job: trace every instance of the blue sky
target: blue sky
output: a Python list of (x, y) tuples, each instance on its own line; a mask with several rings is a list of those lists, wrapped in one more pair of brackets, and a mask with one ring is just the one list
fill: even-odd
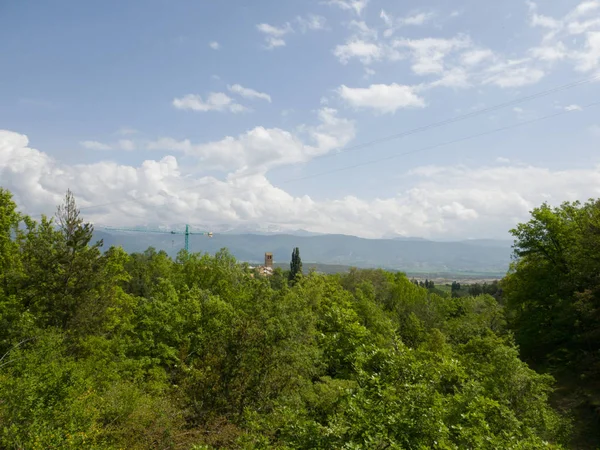
[[(227, 227), (299, 229), (374, 237), (401, 235), (440, 238), (505, 237), (509, 227), (526, 218), (530, 209), (545, 200), (552, 203), (600, 196), (599, 115), (586, 105), (600, 99), (597, 81), (410, 136), (359, 148), (355, 146), (408, 130), (600, 75), (600, 0), (526, 2), (430, 2), (378, 0), (199, 1), (184, 0), (9, 2), (0, 3), (0, 53), (5, 57), (0, 82), (0, 185), (11, 190), (24, 210), (30, 214), (51, 213), (68, 187), (74, 191), (87, 217), (98, 224), (124, 225), (189, 223), (218, 230)], [(419, 149), (568, 110), (568, 114), (428, 151)]]

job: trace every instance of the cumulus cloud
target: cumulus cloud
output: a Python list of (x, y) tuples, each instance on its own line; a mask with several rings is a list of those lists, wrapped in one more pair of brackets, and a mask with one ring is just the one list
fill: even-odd
[(351, 11), (358, 15), (360, 15), (366, 7), (369, 1), (370, 0), (330, 0), (325, 3), (341, 8), (342, 10), (346, 10)]
[(571, 104), (573, 105), (569, 105), (564, 108), (565, 111), (581, 111), (583, 110), (582, 107), (576, 104)]
[(600, 68), (600, 0), (584, 0), (562, 17), (556, 18), (543, 15), (539, 13), (537, 4), (529, 1), (531, 26), (541, 28), (545, 30), (541, 45), (531, 50), (531, 54), (537, 59), (548, 62), (569, 61), (575, 64), (575, 69), (581, 72), (590, 72)]
[(548, 45), (537, 47), (530, 49), (530, 53), (533, 57), (543, 61), (553, 62), (565, 59), (567, 56), (567, 50), (565, 46), (562, 42), (557, 42), (554, 46)]
[(471, 76), (467, 70), (461, 67), (454, 67), (444, 71), (440, 78), (430, 83), (426, 87), (440, 87), (463, 88), (467, 88), (473, 86), (470, 80)]
[(214, 50), (219, 50), (221, 46), (220, 45), (219, 43), (215, 41), (211, 41), (209, 44), (209, 47)]
[(132, 140), (126, 139), (122, 139), (112, 144), (103, 143), (98, 141), (89, 140), (80, 142), (83, 147), (89, 150), (98, 150), (100, 151), (115, 150), (132, 151), (136, 149), (136, 145)]
[(111, 150), (112, 148), (110, 145), (96, 141), (90, 140), (86, 140), (79, 143), (85, 148), (91, 150)]
[(476, 66), (480, 64), (485, 61), (492, 59), (494, 55), (493, 51), (489, 49), (474, 49), (465, 52), (461, 54), (460, 59), (463, 64), (468, 67)]
[(600, 31), (587, 32), (584, 48), (573, 55), (577, 63), (576, 70), (583, 72), (588, 72), (600, 68)]
[(368, 67), (365, 67), (365, 69), (364, 78), (367, 79), (375, 75), (376, 73), (376, 71)]
[(217, 141), (201, 144), (193, 144), (188, 140), (177, 140), (166, 137), (147, 143), (148, 150), (163, 150), (181, 152), (197, 160), (203, 168), (241, 173), (256, 172), (264, 172), (279, 166), (305, 162), (315, 157), (343, 147), (355, 137), (354, 123), (346, 119), (338, 117), (336, 109), (322, 108), (318, 114), (319, 124), (315, 126), (305, 125), (299, 128), (308, 137), (308, 144), (301, 136), (279, 128), (256, 127), (236, 137), (229, 136)]
[(502, 88), (511, 88), (524, 86), (534, 84), (541, 80), (545, 74), (543, 70), (527, 65), (513, 64), (509, 60), (509, 62), (496, 65), (488, 70), (489, 75), (484, 81), (485, 84), (493, 84)]
[(281, 37), (293, 31), (291, 25), (288, 23), (281, 27), (274, 26), (266, 23), (262, 23), (257, 25), (257, 29), (261, 32), (268, 35), (276, 37)]
[(380, 17), (386, 26), (384, 33), (384, 37), (390, 37), (401, 28), (407, 26), (422, 26), (431, 20), (434, 16), (434, 12), (421, 12), (408, 15), (404, 17), (396, 18), (382, 9), (380, 13)]
[[(370, 27), (364, 21), (352, 20), (349, 25), (352, 32), (344, 42), (333, 47), (333, 54), (344, 65), (355, 59), (368, 67), (375, 63), (409, 61), (412, 73), (425, 79), (420, 85), (422, 94), (427, 88), (466, 88), (491, 85), (506, 89), (511, 89), (534, 85), (546, 77), (557, 63), (570, 63), (573, 69), (585, 73), (593, 72), (600, 73), (600, 0), (584, 0), (562, 17), (550, 17), (540, 12), (536, 3), (528, 1), (530, 26), (541, 31), (540, 40), (519, 55), (506, 55), (481, 45), (466, 34), (459, 34), (452, 37), (428, 37), (412, 39), (394, 37), (395, 32), (402, 27), (425, 25), (435, 16), (435, 12), (415, 12), (403, 17), (395, 17), (384, 9), (379, 12), (383, 30)], [(346, 8), (350, 10), (349, 3), (344, 1)]]
[(239, 84), (235, 84), (232, 86), (228, 86), (228, 90), (233, 93), (237, 94), (245, 98), (252, 99), (262, 99), (271, 102), (271, 95), (264, 93), (248, 88), (243, 87)]
[(278, 47), (286, 46), (285, 36), (298, 30), (302, 33), (306, 33), (312, 31), (322, 30), (326, 28), (326, 19), (322, 16), (311, 14), (304, 16), (297, 16), (294, 22), (296, 25), (296, 30), (289, 21), (281, 26), (275, 26), (270, 24), (264, 23), (256, 25), (258, 31), (264, 35), (265, 43), (264, 47), (269, 50), (272, 50)]
[(439, 74), (443, 74), (445, 67), (445, 60), (451, 53), (471, 46), (471, 39), (467, 36), (461, 35), (450, 39), (432, 38), (416, 39), (412, 40), (408, 39), (403, 39), (394, 41), (393, 46), (396, 48), (404, 48), (409, 50), (413, 61), (412, 68), (413, 72), (418, 75)]
[(257, 30), (265, 35), (265, 48), (271, 50), (275, 48), (285, 46), (286, 44), (285, 40), (282, 38), (286, 35), (293, 32), (293, 29), (290, 23), (287, 23), (282, 26), (274, 26), (266, 23), (262, 23), (257, 25)]
[(130, 140), (123, 139), (118, 141), (118, 148), (125, 151), (132, 151), (136, 149), (135, 143), (131, 140)]
[(116, 133), (124, 136), (127, 135), (131, 135), (139, 133), (137, 132), (139, 131), (135, 129), (130, 127), (121, 127)]
[(425, 102), (415, 91), (414, 87), (394, 83), (389, 85), (381, 84), (373, 84), (366, 88), (351, 88), (343, 85), (338, 88), (338, 93), (341, 98), (354, 108), (366, 108), (375, 110), (382, 113), (393, 113), (401, 108), (418, 107), (425, 107)]
[(352, 38), (344, 44), (336, 46), (332, 53), (345, 65), (350, 59), (355, 58), (359, 60), (364, 64), (370, 64), (374, 61), (380, 60), (384, 56), (384, 51), (383, 47), (375, 43), (366, 41), (358, 38)]
[(310, 14), (305, 17), (298, 16), (296, 19), (299, 28), (302, 33), (305, 33), (309, 31), (324, 30), (326, 27), (326, 21), (325, 17), (312, 14)]
[[(515, 165), (504, 159), (490, 166), (424, 166), (403, 174), (403, 179), (410, 182), (410, 186), (394, 191), (393, 180), (386, 180), (390, 194), (383, 198), (365, 198), (349, 195), (336, 199), (318, 201), (308, 196), (295, 196), (273, 185), (262, 172), (240, 176), (236, 172), (220, 180), (210, 176), (184, 173), (176, 157), (167, 156), (159, 160), (146, 160), (138, 166), (122, 165), (110, 162), (76, 165), (60, 162), (30, 147), (26, 136), (10, 131), (0, 131), (0, 178), (4, 187), (11, 190), (20, 206), (28, 213), (53, 213), (68, 187), (74, 191), (87, 219), (107, 225), (138, 225), (149, 223), (231, 224), (260, 223), (277, 225), (282, 228), (302, 228), (317, 232), (354, 234), (367, 237), (378, 237), (388, 234), (451, 238), (503, 236), (516, 223), (527, 219), (531, 209), (544, 201), (559, 205), (564, 200), (586, 199), (600, 196), (600, 167), (568, 170), (555, 170), (527, 165)], [(323, 127), (340, 127), (330, 111), (324, 110)], [(89, 208), (95, 205), (108, 205), (103, 207)]]
[(246, 111), (247, 108), (237, 103), (230, 97), (223, 93), (217, 93), (211, 92), (207, 97), (205, 101), (200, 95), (192, 94), (185, 95), (184, 97), (174, 99), (172, 103), (175, 108), (185, 110), (189, 110), (202, 112), (215, 111), (221, 112), (228, 111), (234, 113), (240, 113)]
[(333, 49), (333, 53), (342, 64), (346, 64), (352, 59), (358, 59), (362, 64), (367, 65), (380, 60), (395, 61), (402, 58), (399, 52), (386, 42), (379, 42), (377, 30), (371, 28), (363, 21), (352, 20), (349, 24), (349, 27), (354, 33), (348, 38), (344, 44), (339, 44)]

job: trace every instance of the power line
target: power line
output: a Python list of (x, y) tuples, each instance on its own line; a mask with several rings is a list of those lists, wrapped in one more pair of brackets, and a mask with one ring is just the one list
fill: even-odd
[[(536, 99), (587, 84), (600, 79), (600, 74), (592, 77), (562, 85), (511, 101), (478, 110), (452, 118), (436, 122), (409, 130), (348, 147), (337, 153), (331, 153), (313, 158), (313, 160), (336, 156), (341, 154), (412, 135), (488, 113)], [(407, 152), (394, 156), (324, 172), (284, 181), (281, 184), (313, 178), (327, 174), (347, 170), (409, 154), (432, 149), (504, 130), (564, 114), (571, 111), (563, 111), (563, 112), (520, 123), (514, 126), (505, 127), (489, 132), (478, 134), (470, 137)], [(138, 202), (138, 199), (124, 199), (97, 205), (92, 205), (79, 208), (83, 210), (96, 209), (123, 203)], [(205, 186), (205, 182), (181, 189), (177, 192), (187, 191)], [(245, 174), (235, 179), (243, 179), (253, 175)], [(586, 107), (596, 106), (594, 103)]]
[(347, 147), (337, 153), (331, 153), (318, 156), (312, 159), (321, 159), (334, 156), (373, 145), (386, 142), (408, 136), (439, 127), (461, 121), (484, 114), (520, 104), (529, 101), (547, 96), (554, 93), (584, 85), (600, 79), (600, 75), (578, 81), (559, 86), (511, 101), (499, 104), (486, 108), (481, 109), (455, 117), (408, 130), (406, 131), (352, 146)]
[[(365, 162), (326, 171), (283, 181), (279, 184), (285, 184), (296, 181), (300, 181), (334, 173), (352, 169), (393, 159), (415, 153), (431, 150), (442, 147), (447, 146), (481, 137), (516, 128), (533, 123), (564, 115), (574, 111), (571, 110), (563, 110), (563, 111), (507, 126), (502, 127), (484, 132), (478, 133), (454, 140), (425, 147), (393, 155), (383, 158), (376, 159)], [(600, 105), (600, 102), (595, 102), (581, 107), (582, 110)]]
[[(467, 141), (481, 137), (498, 133), (528, 125), (534, 123), (565, 115), (574, 112), (573, 110), (564, 110), (559, 112), (533, 119), (471, 135), (445, 142), (429, 146), (419, 148), (401, 153), (397, 153), (383, 158), (379, 158), (364, 162), (321, 172), (301, 177), (289, 179), (282, 182), (279, 184), (285, 184), (293, 182), (306, 180), (330, 174), (353, 169), (394, 159), (411, 154), (427, 151)], [(135, 200), (125, 200), (94, 206), (86, 207), (86, 209), (97, 208), (110, 205)], [(580, 108), (584, 110), (600, 105), (600, 102), (593, 102)], [(233, 189), (234, 193), (237, 190)]]
[[(592, 77), (562, 85), (511, 101), (478, 110), (452, 118), (433, 123), (388, 136), (352, 146), (347, 147), (336, 153), (331, 153), (314, 157), (312, 160), (324, 159), (330, 157), (334, 157), (352, 151), (369, 147), (377, 144), (386, 142), (450, 124), (519, 104), (549, 95), (554, 93), (584, 85), (600, 79), (600, 75), (596, 75)], [(203, 187), (204, 183), (181, 189), (179, 192), (193, 189)], [(241, 175), (235, 179), (242, 179), (252, 175)], [(107, 206), (121, 201), (117, 201), (101, 206)]]

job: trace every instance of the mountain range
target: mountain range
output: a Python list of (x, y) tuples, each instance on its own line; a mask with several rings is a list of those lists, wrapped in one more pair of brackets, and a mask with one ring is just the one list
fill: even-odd
[[(222, 248), (227, 248), (238, 260), (256, 264), (263, 263), (265, 251), (273, 253), (275, 263), (289, 263), (293, 247), (299, 247), (302, 260), (307, 263), (335, 264), (365, 268), (379, 267), (390, 270), (398, 270), (410, 273), (465, 273), (502, 276), (506, 273), (511, 259), (511, 241), (486, 239), (441, 242), (417, 238), (368, 239), (345, 235), (327, 235), (277, 234), (265, 232), (264, 233), (224, 234), (215, 233), (213, 237), (191, 235), (189, 239), (190, 252), (206, 252), (213, 254)], [(128, 252), (141, 252), (150, 247), (165, 251), (174, 257), (183, 246), (184, 237), (180, 235), (159, 234), (142, 232), (124, 232), (97, 230), (94, 238), (103, 240), (106, 248), (113, 245), (122, 247)]]

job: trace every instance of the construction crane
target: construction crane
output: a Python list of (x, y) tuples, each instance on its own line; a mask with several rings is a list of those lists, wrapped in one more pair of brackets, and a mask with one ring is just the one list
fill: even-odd
[(158, 233), (175, 235), (179, 235), (183, 234), (185, 237), (185, 248), (186, 252), (189, 252), (189, 235), (205, 235), (212, 239), (214, 233), (210, 232), (194, 232), (190, 231), (190, 227), (186, 223), (185, 231), (171, 231), (156, 229), (150, 229), (130, 227), (119, 227), (101, 226), (103, 229), (111, 231), (137, 232)]

